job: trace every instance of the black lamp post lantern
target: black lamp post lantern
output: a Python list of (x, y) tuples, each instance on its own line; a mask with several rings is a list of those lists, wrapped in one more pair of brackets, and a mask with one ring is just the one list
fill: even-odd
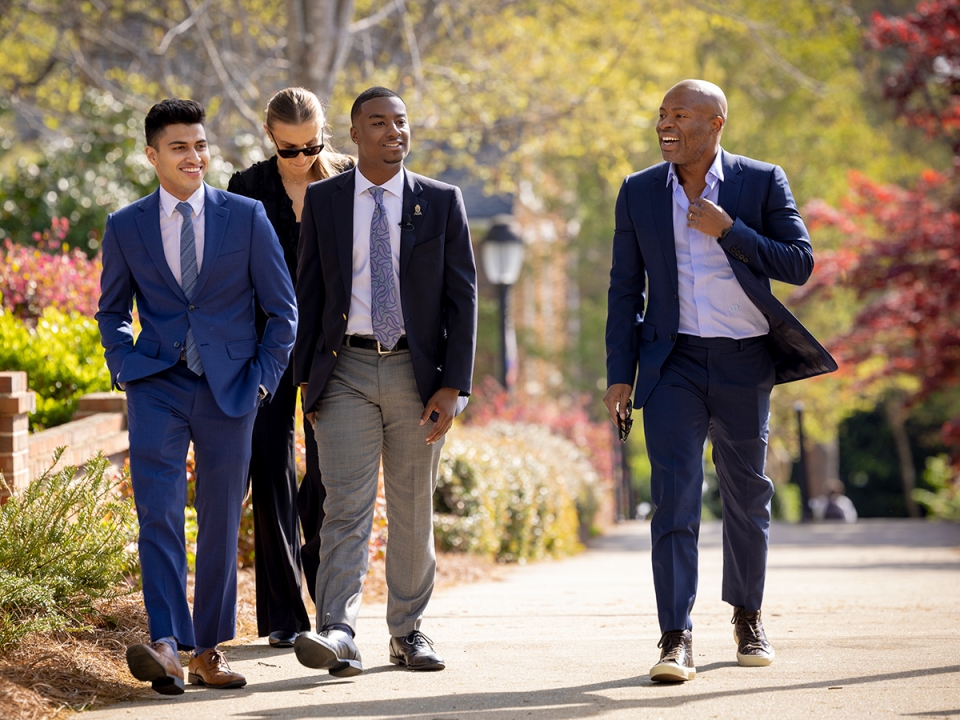
[(502, 218), (495, 221), (481, 244), (481, 257), (486, 278), (498, 288), (500, 307), (500, 334), (501, 346), (500, 381), (504, 388), (508, 389), (509, 370), (511, 363), (509, 348), (515, 346), (515, 341), (511, 343), (513, 328), (509, 318), (509, 298), (510, 288), (517, 282), (523, 264), (524, 250), (523, 241), (508, 218)]

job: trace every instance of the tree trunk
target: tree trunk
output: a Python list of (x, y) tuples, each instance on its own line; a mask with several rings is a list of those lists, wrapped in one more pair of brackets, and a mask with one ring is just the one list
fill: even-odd
[(287, 55), (290, 65), (288, 77), (291, 85), (299, 85), (316, 93), (324, 103), (328, 102), (333, 90), (337, 73), (343, 66), (350, 44), (350, 27), (354, 6), (354, 0), (287, 0), (289, 49)]
[(905, 505), (909, 516), (915, 518), (920, 517), (920, 511), (913, 497), (913, 492), (916, 486), (916, 473), (909, 441), (905, 426), (907, 415), (903, 397), (900, 393), (893, 393), (886, 398), (884, 406), (890, 427), (892, 432), (899, 461)]

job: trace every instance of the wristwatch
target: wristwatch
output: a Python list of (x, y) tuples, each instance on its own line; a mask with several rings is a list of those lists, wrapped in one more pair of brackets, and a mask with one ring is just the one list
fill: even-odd
[(722, 241), (732, 229), (733, 225), (731, 225), (723, 229), (720, 233), (718, 237), (718, 242)]

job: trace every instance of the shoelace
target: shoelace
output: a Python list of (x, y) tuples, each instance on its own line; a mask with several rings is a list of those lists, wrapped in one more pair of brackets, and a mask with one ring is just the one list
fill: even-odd
[(745, 650), (766, 650), (766, 643), (764, 638), (760, 616), (760, 612), (752, 613), (737, 611), (731, 621), (735, 626), (737, 630), (739, 639)]
[(682, 632), (670, 632), (664, 634), (659, 642), (657, 648), (665, 650), (661, 662), (668, 661), (679, 662), (679, 657), (683, 651), (684, 647), (683, 636)]
[(231, 672), (231, 670), (225, 656), (222, 651), (216, 649), (212, 654), (208, 663), (207, 664), (208, 668), (218, 667), (222, 672)]
[(405, 639), (408, 645), (415, 646), (421, 644), (428, 644), (432, 649), (433, 645), (433, 641), (419, 630), (413, 630)]

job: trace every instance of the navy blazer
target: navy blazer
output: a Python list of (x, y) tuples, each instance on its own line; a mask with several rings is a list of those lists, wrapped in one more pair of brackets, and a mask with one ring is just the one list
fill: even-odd
[[(625, 178), (616, 205), (616, 218), (606, 332), (608, 385), (625, 383), (635, 387), (634, 406), (642, 407), (658, 381), (662, 365), (674, 347), (679, 329), (678, 275), (674, 235), (672, 189), (667, 183), (669, 163), (664, 162)], [(784, 172), (777, 166), (721, 151), (724, 180), (720, 183), (718, 203), (735, 222), (721, 244), (743, 290), (771, 324), (767, 342), (776, 368), (776, 383), (789, 382), (837, 370), (837, 363), (796, 318), (771, 294), (770, 278), (801, 286), (809, 277), (815, 264), (808, 234), (795, 203)]]
[[(258, 408), (258, 386), (262, 385), (273, 394), (287, 365), (295, 337), (297, 313), (292, 283), (278, 242), (261, 203), (205, 185), (204, 255), (192, 300), (188, 301), (169, 268), (163, 249), (160, 225), (159, 190), (110, 215), (103, 236), (103, 265), (98, 322), (113, 385), (139, 380), (166, 370), (178, 361), (188, 328), (192, 328), (208, 383), (219, 407), (229, 417), (240, 417)], [(254, 295), (268, 318), (262, 340), (258, 341), (254, 318)], [(135, 298), (142, 330), (134, 342), (132, 323), (132, 306)]]
[[(424, 405), (441, 386), (459, 390), (458, 412), (462, 410), (471, 391), (476, 343), (477, 313), (477, 283), (476, 268), (464, 204), (459, 188), (406, 171), (401, 215), (409, 218), (413, 228), (400, 229), (399, 279), (401, 307), (418, 390)], [(309, 185), (301, 218), (296, 287), (300, 318), (293, 358), (294, 383), (309, 383), (303, 408), (314, 411), (333, 369), (345, 335), (352, 294), (353, 220), (356, 169)]]

